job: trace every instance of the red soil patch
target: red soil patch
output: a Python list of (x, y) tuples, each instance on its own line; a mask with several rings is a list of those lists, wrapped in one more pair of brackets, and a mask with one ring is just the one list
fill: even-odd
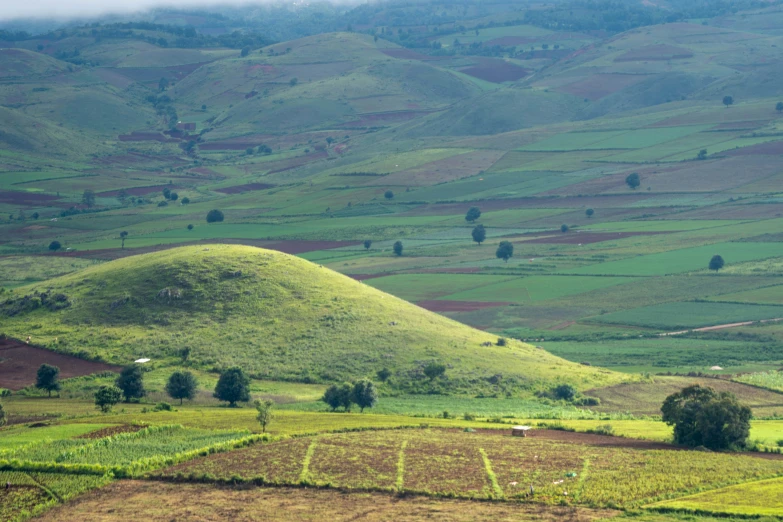
[[(167, 185), (159, 185), (140, 187), (126, 188), (125, 191), (128, 195), (139, 196), (148, 194), (150, 193), (161, 192), (164, 188), (175, 189), (181, 188), (179, 186), (166, 184)], [(119, 194), (119, 190), (114, 190), (110, 191), (106, 191), (95, 194), (100, 197), (115, 197)]]
[(652, 45), (630, 50), (619, 57), (615, 58), (614, 62), (667, 60), (683, 59), (693, 57), (693, 53), (689, 49), (663, 44), (658, 45)]
[(512, 303), (504, 302), (489, 302), (467, 301), (432, 300), (425, 300), (415, 303), (419, 306), (427, 310), (435, 312), (467, 312), (497, 307), (506, 306)]
[(600, 99), (613, 93), (635, 84), (648, 77), (645, 75), (619, 74), (596, 74), (585, 79), (559, 88), (558, 90), (582, 98), (586, 98), (592, 101)]
[(37, 347), (12, 339), (0, 340), (0, 387), (12, 390), (18, 390), (35, 383), (37, 371), (41, 364), (50, 364), (60, 368), (60, 377), (64, 379), (107, 371), (119, 372), (122, 367), (96, 362), (83, 360), (72, 356), (61, 354)]
[(775, 141), (742, 148), (725, 152), (725, 154), (733, 156), (745, 156), (749, 155), (753, 156), (760, 155), (783, 155), (783, 141)]
[(235, 194), (250, 191), (263, 190), (275, 187), (275, 185), (262, 183), (250, 183), (246, 184), (216, 189), (214, 191), (229, 194)]
[(60, 199), (60, 197), (42, 194), (13, 191), (6, 191), (0, 190), (0, 202), (17, 206), (47, 206)]
[(483, 80), (495, 83), (501, 83), (511, 81), (515, 81), (525, 77), (529, 74), (528, 70), (501, 59), (490, 58), (480, 59), (478, 64), (469, 68), (460, 69), (461, 72)]
[(664, 234), (669, 232), (632, 232), (600, 233), (592, 232), (563, 233), (559, 232), (551, 232), (556, 235), (541, 237), (525, 241), (525, 244), (588, 244), (642, 235), (649, 235)]
[(121, 425), (119, 426), (113, 426), (101, 429), (78, 436), (77, 439), (98, 439), (123, 433), (134, 433), (144, 428), (144, 426), (138, 425)]
[(138, 141), (152, 141), (165, 143), (178, 142), (181, 140), (167, 137), (159, 132), (132, 132), (129, 134), (118, 136), (118, 140), (123, 142)]

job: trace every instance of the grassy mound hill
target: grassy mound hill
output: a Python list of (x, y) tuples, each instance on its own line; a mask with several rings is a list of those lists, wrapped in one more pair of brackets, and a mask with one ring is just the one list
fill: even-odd
[[(619, 383), (628, 376), (565, 361), (541, 349), (512, 340), (504, 347), (494, 345), (498, 338), (423, 309), (320, 266), (287, 254), (245, 246), (210, 245), (186, 247), (121, 259), (43, 283), (15, 289), (0, 307), (5, 334), (21, 338), (34, 337), (32, 342), (63, 351), (122, 364), (148, 356), (157, 367), (185, 363), (197, 368), (216, 370), (238, 364), (255, 377), (282, 380), (327, 382), (369, 376), (386, 367), (393, 371), (392, 384), (398, 389), (456, 391), (539, 389), (564, 381), (583, 389)], [(446, 377), (433, 384), (424, 377), (422, 367), (433, 360), (447, 365)]]

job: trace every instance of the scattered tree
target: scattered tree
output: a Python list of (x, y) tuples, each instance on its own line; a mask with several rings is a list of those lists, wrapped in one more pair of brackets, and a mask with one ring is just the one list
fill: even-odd
[(577, 394), (577, 390), (571, 385), (567, 384), (562, 384), (554, 388), (553, 392), (556, 398), (562, 400), (569, 401), (573, 401)]
[(697, 160), (705, 160), (707, 157), (708, 153), (707, 149), (701, 149), (697, 155)]
[(372, 240), (368, 240), (370, 239), (364, 241), (364, 248), (367, 250), (369, 250), (372, 244)]
[(388, 190), (384, 193), (384, 197), (388, 200), (390, 200), (394, 198), (394, 194), (392, 190)]
[(48, 249), (51, 251), (55, 252), (60, 249), (61, 249), (62, 245), (59, 241), (55, 240), (50, 243)]
[(486, 231), (483, 225), (479, 224), (473, 228), (471, 235), (474, 242), (477, 242), (479, 246), (485, 241), (486, 237)]
[(569, 226), (566, 224), (562, 224), (560, 228), (561, 232), (564, 233), (568, 232), (569, 230)]
[(220, 222), (224, 221), (224, 215), (222, 211), (215, 209), (208, 211), (206, 219), (208, 223)]
[(143, 372), (140, 365), (135, 364), (130, 366), (125, 367), (117, 378), (115, 382), (116, 387), (122, 391), (126, 403), (132, 400), (138, 400), (146, 395), (143, 384)]
[(639, 187), (641, 183), (639, 174), (634, 172), (634, 173), (628, 175), (625, 180), (626, 184), (632, 189), (635, 189)]
[(699, 385), (692, 385), (666, 398), (661, 408), (663, 421), (674, 427), (674, 443), (695, 447), (702, 446), (714, 450), (720, 450), (744, 447), (750, 432), (751, 409), (739, 403), (735, 395), (729, 392), (718, 393), (712, 388)]
[(126, 239), (128, 235), (128, 232), (126, 231), (122, 231), (121, 233), (120, 231), (121, 247), (123, 250), (124, 248), (124, 244)]
[(401, 241), (396, 241), (393, 246), (393, 250), (396, 256), (401, 256), (403, 252), (403, 245)]
[(783, 112), (783, 102), (778, 102), (775, 107), (776, 111), (780, 113)]
[(423, 369), (424, 374), (432, 381), (438, 377), (443, 376), (446, 371), (446, 365), (432, 361), (427, 364)]
[(183, 399), (192, 400), (195, 396), (198, 386), (198, 382), (192, 373), (188, 371), (176, 371), (170, 375), (165, 387), (166, 393), (173, 399), (179, 399), (182, 406)]
[(203, 111), (205, 111), (207, 109), (207, 105), (206, 104), (202, 104), (201, 109)]
[(248, 147), (245, 152), (246, 152), (246, 155), (252, 155), (254, 152), (254, 148), (252, 147)]
[(274, 402), (268, 399), (263, 401), (257, 400), (254, 402), (257, 412), (258, 412), (256, 418), (262, 428), (262, 432), (266, 433), (266, 427), (272, 422)]
[(734, 103), (733, 97), (728, 95), (723, 97), (723, 103), (727, 108)]
[(158, 87), (161, 92), (165, 91), (168, 88), (169, 84), (169, 80), (164, 77), (162, 77), (159, 81)]
[(592, 218), (592, 217), (594, 214), (594, 209), (590, 208), (588, 208), (585, 212), (587, 218)]
[(170, 199), (171, 191), (168, 187), (167, 187), (162, 190), (162, 193), (165, 199)]
[(385, 382), (391, 377), (392, 373), (388, 368), (383, 368), (376, 373), (377, 376), (380, 381)]
[(512, 258), (514, 249), (513, 244), (507, 241), (502, 241), (499, 245), (496, 252), (496, 257), (503, 260), (507, 263), (508, 259)]
[(242, 369), (238, 367), (234, 367), (222, 372), (214, 391), (213, 396), (219, 400), (228, 402), (230, 407), (234, 407), (237, 402), (247, 402), (250, 400), (249, 387), (250, 381)]
[(38, 212), (34, 212), (32, 215), (32, 218), (36, 220), (38, 220), (40, 216)]
[(467, 212), (465, 218), (465, 220), (471, 223), (475, 222), (476, 220), (480, 218), (481, 214), (481, 210), (477, 207), (473, 206), (475, 207), (470, 207), (470, 208)]
[(346, 412), (350, 410), (353, 387), (348, 383), (344, 383), (340, 385), (331, 385), (325, 392), (321, 400), (327, 404), (335, 412), (339, 407), (343, 407)]
[(112, 408), (115, 404), (119, 403), (122, 397), (122, 392), (118, 387), (111, 385), (101, 385), (95, 394), (95, 404), (104, 412), (110, 412)]
[(366, 408), (372, 408), (377, 403), (378, 395), (377, 390), (373, 382), (367, 379), (363, 379), (353, 384), (352, 395), (352, 401), (359, 407), (361, 413)]
[(179, 197), (177, 193), (175, 192), (171, 192), (169, 198), (172, 201), (176, 201)]
[(289, 82), (290, 86), (293, 87), (297, 85), (298, 83), (298, 78), (294, 77), (295, 78), (291, 78), (291, 79)]
[(35, 387), (48, 392), (48, 396), (51, 397), (52, 391), (58, 391), (61, 389), (61, 385), (59, 381), (59, 377), (60, 371), (59, 367), (46, 364), (42, 364), (37, 371), (37, 377)]
[(190, 201), (189, 197), (183, 197), (181, 201), (181, 204), (186, 205), (190, 203)]
[(721, 269), (723, 268), (725, 263), (723, 258), (719, 255), (714, 255), (711, 259), (708, 266), (709, 270), (713, 270), (717, 273)]
[(194, 227), (193, 224), (188, 224), (187, 227), (188, 230), (193, 230)]
[(92, 208), (95, 204), (96, 198), (94, 191), (90, 189), (85, 189), (82, 196), (82, 204), (88, 207), (88, 208)]

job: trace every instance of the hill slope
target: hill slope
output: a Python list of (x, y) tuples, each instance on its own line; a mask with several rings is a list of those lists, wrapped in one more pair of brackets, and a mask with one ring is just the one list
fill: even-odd
[[(422, 385), (421, 366), (434, 359), (448, 365), (448, 391), (490, 389), (489, 379), (499, 374), (510, 389), (536, 389), (557, 382), (569, 382), (582, 389), (617, 383), (624, 378), (619, 374), (568, 362), (539, 349), (512, 340), (507, 347), (480, 346), (497, 338), (432, 313), (315, 264), (283, 253), (244, 246), (211, 245), (186, 247), (117, 260), (41, 284), (18, 288), (2, 306), (5, 333), (18, 337), (33, 336), (33, 342), (122, 364), (141, 357), (150, 357), (155, 365), (180, 364), (184, 348), (190, 348), (189, 364), (206, 369), (240, 365), (254, 376), (272, 379), (326, 382), (372, 375), (385, 366), (394, 372), (393, 383), (406, 390)], [(48, 291), (42, 305), (32, 311), (35, 291)], [(65, 294), (70, 305), (58, 304), (55, 294)]]

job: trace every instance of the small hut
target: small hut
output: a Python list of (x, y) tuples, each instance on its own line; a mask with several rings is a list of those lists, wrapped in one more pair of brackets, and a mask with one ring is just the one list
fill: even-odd
[(512, 429), (512, 436), (522, 437), (526, 437), (527, 436), (527, 432), (533, 428), (529, 426), (514, 426)]

